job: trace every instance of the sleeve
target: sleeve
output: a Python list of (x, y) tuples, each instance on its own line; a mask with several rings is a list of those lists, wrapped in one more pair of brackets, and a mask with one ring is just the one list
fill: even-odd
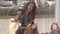
[(18, 22), (18, 20), (19, 22), (22, 14), (22, 11), (21, 13), (17, 13), (15, 20), (16, 21)]

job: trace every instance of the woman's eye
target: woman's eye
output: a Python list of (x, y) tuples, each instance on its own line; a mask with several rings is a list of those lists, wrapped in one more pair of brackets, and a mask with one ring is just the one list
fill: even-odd
[(32, 7), (34, 6), (29, 6)]

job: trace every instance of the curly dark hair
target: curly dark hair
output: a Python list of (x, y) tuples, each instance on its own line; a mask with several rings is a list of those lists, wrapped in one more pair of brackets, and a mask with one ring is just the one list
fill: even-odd
[(28, 2), (24, 7), (24, 8), (22, 12), (23, 14), (26, 13), (28, 6), (29, 5), (31, 4), (29, 3), (32, 3), (34, 5), (33, 10), (29, 13), (33, 16), (37, 15), (36, 14), (36, 6), (35, 2), (31, 2)]
[(36, 6), (34, 2), (28, 2), (25, 6), (24, 9), (25, 13), (28, 7), (29, 4), (30, 6), (30, 3), (32, 3), (34, 6), (32, 11), (30, 12), (35, 12), (36, 10)]
[(32, 17), (32, 19), (34, 19), (36, 14), (36, 4), (33, 2), (28, 2), (25, 6), (24, 9), (24, 14), (27, 10), (29, 4), (30, 6), (30, 3), (32, 3), (34, 5), (33, 10), (29, 13)]

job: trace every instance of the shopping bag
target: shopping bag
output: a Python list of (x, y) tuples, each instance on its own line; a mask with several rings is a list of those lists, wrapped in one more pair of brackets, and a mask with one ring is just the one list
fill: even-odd
[[(9, 27), (8, 33), (9, 31), (9, 34), (15, 34), (16, 31), (20, 25), (18, 24), (20, 23), (15, 22), (11, 22), (11, 18), (10, 20)], [(13, 20), (13, 19), (12, 18), (12, 20)]]
[(38, 34), (38, 30), (37, 25), (35, 22), (32, 26), (34, 27), (32, 27), (33, 29), (33, 34)]
[(24, 34), (38, 34), (37, 26), (32, 27), (34, 26), (32, 25), (30, 26), (24, 30)]
[(29, 27), (25, 29), (23, 34), (32, 34), (32, 25), (30, 26)]
[(33, 30), (33, 34), (38, 34), (38, 32), (37, 25)]

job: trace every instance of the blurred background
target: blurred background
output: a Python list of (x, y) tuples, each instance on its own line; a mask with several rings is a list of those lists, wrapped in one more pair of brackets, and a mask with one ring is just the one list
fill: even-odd
[[(24, 6), (27, 2), (32, 1), (32, 0), (0, 0), (0, 17), (3, 16), (15, 16), (18, 9), (20, 8), (22, 10)], [(51, 15), (49, 16), (54, 17), (55, 11), (55, 0), (33, 0), (36, 4), (37, 8), (37, 12), (36, 10), (37, 14), (38, 15)], [(54, 16), (51, 16), (52, 15)], [(40, 16), (40, 17), (41, 17), (42, 16)]]

